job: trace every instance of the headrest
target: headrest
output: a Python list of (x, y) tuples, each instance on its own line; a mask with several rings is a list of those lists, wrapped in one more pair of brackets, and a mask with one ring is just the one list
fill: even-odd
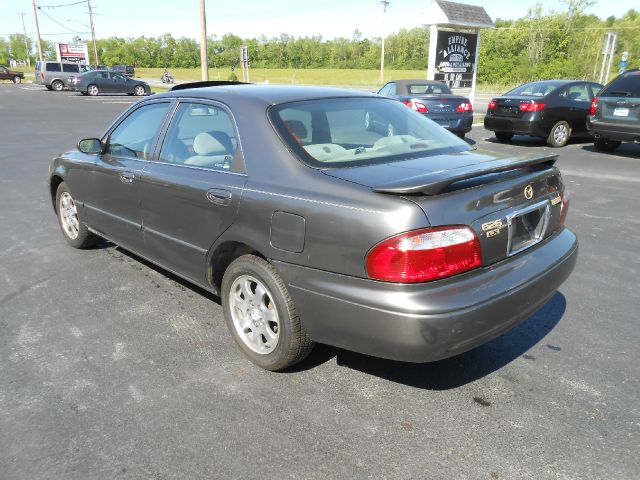
[(225, 149), (223, 145), (217, 140), (209, 134), (205, 132), (197, 134), (194, 140), (193, 147), (194, 152), (198, 155), (203, 156), (207, 156), (211, 155), (224, 153)]
[(306, 138), (308, 133), (306, 127), (302, 121), (296, 120), (286, 120), (284, 122), (286, 126), (293, 135), (298, 139)]

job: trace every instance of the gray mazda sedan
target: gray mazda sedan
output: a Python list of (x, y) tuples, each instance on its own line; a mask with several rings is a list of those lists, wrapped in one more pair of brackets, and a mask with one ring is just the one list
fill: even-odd
[[(417, 112), (396, 101), (371, 94), (325, 88), (201, 82), (176, 88), (133, 104), (100, 137), (81, 140), (77, 149), (55, 157), (49, 172), (50, 194), (65, 240), (75, 248), (91, 247), (101, 236), (220, 297), (230, 334), (250, 361), (268, 370), (282, 370), (306, 358), (316, 341), (384, 358), (413, 362), (435, 361), (464, 352), (488, 341), (520, 323), (547, 302), (574, 268), (578, 250), (577, 237), (564, 226), (568, 205), (555, 155), (508, 156), (477, 150)], [(367, 131), (361, 120), (367, 111), (395, 126), (390, 132)]]

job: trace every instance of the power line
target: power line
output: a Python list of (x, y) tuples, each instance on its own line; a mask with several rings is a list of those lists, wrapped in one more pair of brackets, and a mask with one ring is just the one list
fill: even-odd
[(52, 5), (37, 5), (38, 8), (51, 8), (51, 9), (69, 6), (72, 6), (80, 4), (87, 3), (87, 0), (83, 0), (77, 2), (64, 4)]
[(38, 10), (52, 21), (58, 25), (72, 33), (80, 34), (81, 32), (72, 29), (68, 27), (62, 23), (58, 21), (51, 16), (45, 12), (38, 5)]

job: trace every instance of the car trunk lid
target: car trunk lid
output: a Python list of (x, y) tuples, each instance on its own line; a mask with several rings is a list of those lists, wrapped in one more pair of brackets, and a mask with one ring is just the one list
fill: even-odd
[(525, 113), (519, 109), (522, 103), (530, 103), (534, 100), (540, 100), (541, 97), (523, 96), (510, 96), (508, 97), (502, 97), (494, 98), (495, 106), (491, 111), (492, 116), (505, 117), (510, 117), (515, 118), (520, 117)]
[(341, 169), (323, 170), (325, 174), (366, 186), (380, 194), (389, 195), (398, 195), (414, 203), (423, 210), (431, 226), (468, 225), (474, 230), (481, 243), (484, 265), (492, 264), (531, 246), (552, 234), (560, 225), (562, 182), (558, 169), (553, 166), (557, 155), (532, 155), (517, 157), (501, 156), (487, 152), (472, 151), (370, 166)]

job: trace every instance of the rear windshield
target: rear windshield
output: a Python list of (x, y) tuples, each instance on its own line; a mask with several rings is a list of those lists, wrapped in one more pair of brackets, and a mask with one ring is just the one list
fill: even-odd
[(448, 86), (444, 84), (435, 84), (437, 85), (429, 84), (409, 84), (408, 89), (409, 93), (415, 95), (422, 95), (420, 94), (428, 95), (435, 94), (433, 95), (446, 94), (450, 94), (452, 93)]
[(468, 144), (435, 123), (397, 101), (374, 97), (361, 98), (320, 99), (279, 105), (271, 108), (269, 114), (272, 121), (285, 140), (306, 164), (322, 168), (334, 168), (382, 163), (439, 154), (466, 151), (472, 149)]
[(600, 93), (599, 97), (633, 97), (640, 98), (640, 71), (632, 72), (625, 73), (615, 79)]
[(557, 88), (558, 84), (550, 82), (533, 82), (526, 84), (522, 85), (506, 93), (505, 95), (535, 96), (543, 96), (548, 94), (556, 88)]

